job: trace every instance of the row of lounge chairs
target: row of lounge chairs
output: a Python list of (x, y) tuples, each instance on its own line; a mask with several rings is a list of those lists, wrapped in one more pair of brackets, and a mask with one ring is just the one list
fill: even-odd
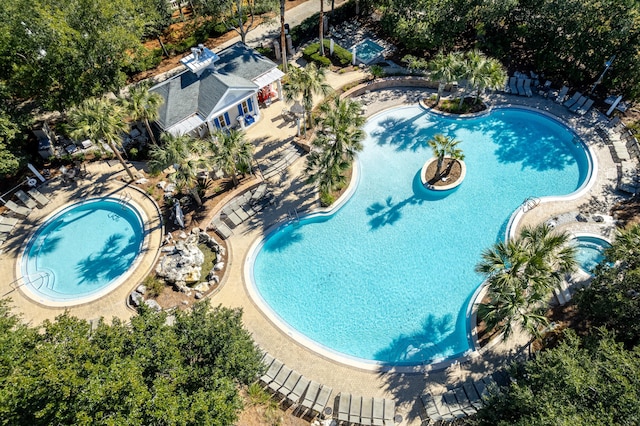
[(263, 182), (254, 189), (246, 192), (236, 197), (221, 210), (221, 217), (230, 227), (235, 228), (243, 222), (263, 209), (265, 202), (269, 202), (273, 201), (273, 194), (268, 189), (268, 185)]
[(13, 218), (2, 215), (0, 215), (0, 244), (4, 243), (9, 236), (12, 231), (19, 220), (18, 218)]
[(36, 189), (34, 188), (28, 191), (29, 196), (23, 190), (18, 190), (15, 194), (24, 205), (24, 206), (19, 205), (11, 200), (6, 201), (4, 205), (15, 217), (26, 218), (35, 207), (44, 207), (50, 200)]
[(569, 110), (580, 115), (584, 115), (590, 110), (594, 103), (594, 100), (582, 95), (581, 92), (575, 92), (571, 98), (563, 103)]
[(531, 84), (532, 80), (528, 78), (523, 78), (512, 76), (509, 80), (509, 92), (516, 95), (531, 97), (532, 95)]
[(340, 424), (350, 425), (383, 426), (392, 426), (395, 422), (395, 401), (389, 399), (375, 398), (365, 398), (358, 396), (353, 396), (347, 393), (340, 393), (337, 399), (337, 406), (335, 411), (337, 411), (337, 419)]
[(324, 412), (332, 392), (332, 388), (318, 383), (303, 376), (285, 365), (279, 360), (267, 353), (263, 357), (262, 362), (266, 365), (267, 369), (265, 373), (259, 379), (267, 388), (287, 402), (303, 415), (308, 414), (313, 417)]
[(296, 160), (301, 157), (302, 154), (299, 147), (293, 144), (283, 150), (279, 158), (274, 162), (268, 165), (262, 172), (263, 178), (268, 179), (274, 176), (279, 174), (285, 170)]
[(486, 398), (490, 389), (496, 386), (495, 381), (490, 377), (485, 378), (474, 382), (468, 382), (459, 387), (449, 390), (442, 394), (435, 395), (428, 393), (421, 396), (424, 411), (429, 421), (441, 424), (453, 422), (461, 418), (473, 415), (483, 406), (483, 399)]
[(622, 163), (631, 160), (630, 151), (640, 155), (640, 145), (634, 135), (625, 128), (624, 124), (620, 121), (619, 117), (615, 117), (609, 121), (598, 124), (595, 128), (599, 135), (613, 148), (613, 152), (618, 162)]

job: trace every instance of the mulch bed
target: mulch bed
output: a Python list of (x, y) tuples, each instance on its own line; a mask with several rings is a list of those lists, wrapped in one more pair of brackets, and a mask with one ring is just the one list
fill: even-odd
[(460, 178), (462, 169), (460, 162), (454, 159), (449, 158), (445, 158), (442, 165), (440, 174), (436, 176), (437, 161), (432, 162), (427, 168), (425, 172), (425, 179), (429, 185), (437, 187), (447, 186), (455, 182)]

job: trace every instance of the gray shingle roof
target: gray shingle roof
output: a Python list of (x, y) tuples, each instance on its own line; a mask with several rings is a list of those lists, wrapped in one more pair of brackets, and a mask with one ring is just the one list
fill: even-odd
[(250, 81), (277, 67), (275, 63), (247, 46), (239, 42), (219, 52), (220, 59), (214, 64), (214, 70), (206, 69), (198, 76), (188, 70), (151, 88), (150, 91), (160, 94), (165, 101), (160, 108), (158, 123), (162, 128), (166, 129), (197, 113), (204, 117), (208, 117), (211, 112), (222, 107), (221, 103), (230, 89), (257, 90), (258, 86)]

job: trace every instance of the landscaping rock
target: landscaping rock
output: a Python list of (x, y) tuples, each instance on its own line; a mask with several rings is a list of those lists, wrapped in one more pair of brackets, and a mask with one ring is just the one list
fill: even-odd
[(580, 222), (588, 222), (588, 218), (584, 215), (581, 213), (580, 213), (576, 216), (576, 220)]
[(219, 271), (223, 269), (224, 267), (224, 262), (219, 262), (215, 264), (213, 269), (215, 270), (213, 271)]
[(183, 241), (178, 241), (175, 246), (173, 251), (163, 257), (156, 268), (156, 274), (161, 277), (165, 278), (168, 282), (173, 284), (180, 283), (200, 282), (201, 274), (201, 268), (204, 261), (204, 255), (201, 250), (197, 247), (198, 239), (196, 235), (191, 235)]
[(593, 217), (592, 215), (593, 220), (596, 222), (600, 223), (604, 222), (604, 218), (602, 216), (598, 215), (594, 215)]
[(150, 308), (158, 312), (162, 310), (161, 306), (156, 301), (152, 299), (149, 299), (144, 302), (145, 306), (146, 305)]
[(202, 293), (198, 292), (196, 292), (195, 295), (195, 299), (202, 299), (204, 297)]
[(193, 289), (198, 292), (206, 292), (210, 290), (208, 282), (201, 282), (194, 286)]
[(167, 182), (163, 181), (159, 181), (161, 182), (158, 182), (156, 186), (159, 188), (164, 190), (167, 184)]
[(144, 284), (140, 284), (136, 289), (136, 291), (142, 295), (146, 294), (146, 290), (147, 290), (145, 285)]
[(215, 276), (216, 280), (210, 280), (208, 283), (209, 286), (211, 287), (215, 287), (219, 282), (219, 280)]
[(137, 292), (138, 291), (135, 291), (130, 294), (130, 301), (133, 306), (137, 307), (141, 305), (144, 301), (144, 298), (142, 294)]

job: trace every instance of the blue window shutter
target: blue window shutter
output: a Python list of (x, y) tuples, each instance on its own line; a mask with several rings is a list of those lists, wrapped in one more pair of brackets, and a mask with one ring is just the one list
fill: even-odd
[(231, 124), (230, 123), (230, 119), (227, 111), (226, 113), (225, 111), (224, 115), (227, 125)]
[(214, 124), (215, 124), (217, 128), (221, 128), (221, 125), (218, 119), (219, 118), (215, 118), (214, 120)]
[(240, 104), (237, 105), (239, 115), (241, 116), (245, 115), (243, 113), (242, 105)]
[(253, 111), (252, 102), (251, 98), (249, 98), (247, 99), (248, 107), (249, 111)]

